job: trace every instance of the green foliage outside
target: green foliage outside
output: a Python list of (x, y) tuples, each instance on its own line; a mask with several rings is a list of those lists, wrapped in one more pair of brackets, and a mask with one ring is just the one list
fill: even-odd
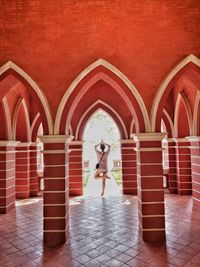
[(114, 177), (117, 184), (117, 185), (121, 185), (122, 181), (122, 174), (120, 169), (116, 170), (113, 170), (112, 173), (113, 177)]
[(84, 172), (83, 173), (83, 182), (84, 186), (86, 186), (90, 175), (90, 171), (86, 171)]

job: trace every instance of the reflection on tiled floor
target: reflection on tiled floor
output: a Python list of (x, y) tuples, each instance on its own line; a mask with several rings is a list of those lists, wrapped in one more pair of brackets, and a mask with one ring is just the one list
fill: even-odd
[[(100, 196), (102, 191), (102, 179), (94, 179), (94, 173), (91, 173), (90, 177), (89, 177), (87, 185), (84, 188), (84, 195), (89, 196)], [(104, 195), (107, 196), (119, 194), (121, 193), (122, 187), (121, 185), (117, 185), (117, 184), (112, 174), (110, 173), (108, 174), (111, 179), (106, 179), (105, 187), (105, 191)]]
[(167, 195), (165, 197), (166, 203), (167, 239), (166, 243), (145, 243), (138, 237), (137, 226), (137, 199), (133, 196), (117, 196), (76, 198), (70, 199), (70, 241), (58, 248), (50, 249), (44, 246), (42, 240), (42, 201), (40, 198), (18, 201), (16, 209), (5, 215), (0, 215), (0, 267), (9, 266), (39, 266), (64, 267), (92, 266), (96, 267), (101, 266), (113, 267), (122, 266), (153, 267), (178, 266), (191, 267), (200, 266), (200, 210), (196, 207), (192, 207), (192, 200), (190, 196)]

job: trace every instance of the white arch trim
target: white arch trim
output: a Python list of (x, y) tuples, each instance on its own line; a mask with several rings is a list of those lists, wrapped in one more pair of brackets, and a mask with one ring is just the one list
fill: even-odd
[(166, 109), (163, 109), (163, 112), (167, 118), (170, 125), (172, 136), (173, 138), (174, 136), (174, 127), (173, 122), (169, 114)]
[(200, 91), (197, 91), (196, 97), (195, 100), (193, 118), (193, 134), (196, 136), (198, 133), (198, 127), (199, 123), (198, 118), (199, 120), (198, 115), (198, 110), (200, 103)]
[(65, 93), (61, 101), (56, 115), (54, 133), (57, 134), (59, 133), (61, 118), (65, 105), (66, 104), (69, 97), (80, 81), (90, 72), (97, 67), (101, 65), (110, 70), (111, 71), (123, 81), (127, 86), (135, 97), (141, 109), (143, 115), (145, 126), (147, 133), (150, 129), (150, 123), (148, 114), (144, 103), (136, 88), (134, 86), (126, 76), (110, 63), (100, 58), (96, 61), (90, 65), (79, 74), (71, 84)]
[[(75, 135), (75, 140), (79, 139), (78, 138), (78, 136), (80, 129), (81, 124), (84, 119), (90, 110), (94, 107), (99, 104), (101, 104), (111, 110), (116, 116), (120, 122), (123, 128), (125, 135), (126, 139), (128, 139), (128, 136), (126, 128), (124, 123), (120, 116), (113, 108), (103, 101), (102, 100), (98, 100), (86, 110), (82, 116), (77, 126), (76, 132)], [(107, 113), (107, 112), (100, 108), (96, 110), (101, 110), (102, 110)], [(114, 119), (112, 118), (115, 123), (116, 124), (116, 123)], [(117, 127), (118, 129), (118, 126), (116, 125)], [(109, 114), (108, 115), (111, 117)], [(98, 111), (94, 111), (96, 112)]]
[(28, 110), (25, 102), (24, 98), (20, 98), (17, 103), (15, 109), (13, 117), (13, 128), (12, 126), (13, 132), (13, 139), (16, 140), (16, 134), (17, 120), (20, 107), (22, 104), (25, 114), (25, 116), (27, 128), (27, 142), (31, 142), (31, 132), (29, 116)]
[(24, 72), (21, 68), (11, 61), (9, 61), (0, 67), (0, 75), (1, 75), (9, 69), (13, 69), (15, 71), (27, 81), (34, 90), (39, 98), (41, 102), (44, 109), (47, 120), (49, 132), (49, 134), (53, 134), (53, 122), (48, 103), (46, 98), (44, 94), (40, 88), (37, 84), (28, 74)]
[(133, 118), (130, 125), (130, 137), (132, 133), (133, 135), (133, 128), (135, 124), (135, 122), (134, 118)]
[(5, 113), (7, 122), (6, 126), (7, 124), (7, 137), (9, 141), (13, 140), (12, 137), (13, 139), (12, 132), (12, 125), (10, 111), (8, 103), (6, 96), (4, 96), (2, 100), (3, 106)]
[(116, 122), (109, 113), (101, 108), (96, 109), (98, 110), (94, 110), (96, 111), (92, 114), (91, 115), (88, 120), (89, 121), (93, 116), (93, 115), (99, 111), (102, 111), (107, 114), (107, 116), (111, 118), (111, 119), (115, 125), (119, 133), (119, 137), (120, 135), (120, 134), (118, 126)]
[(40, 116), (40, 113), (38, 112), (35, 117), (33, 121), (30, 129), (31, 133), (31, 137), (36, 123)]
[(92, 77), (89, 82), (84, 85), (77, 95), (76, 98), (71, 105), (70, 109), (68, 113), (66, 122), (67, 128), (70, 123), (71, 117), (83, 96), (92, 85), (96, 83), (99, 79), (101, 79), (112, 86), (115, 91), (119, 94), (124, 101), (128, 107), (132, 115), (135, 119), (136, 123), (136, 128), (139, 133), (139, 124), (135, 111), (131, 102), (127, 95), (123, 94), (119, 85), (108, 76), (106, 74), (102, 73), (98, 73)]
[(200, 59), (195, 56), (191, 54), (181, 61), (167, 76), (161, 84), (155, 96), (152, 107), (151, 112), (151, 118), (150, 116), (151, 124), (151, 128), (152, 132), (155, 132), (156, 122), (156, 117), (160, 101), (165, 90), (168, 85), (175, 75), (185, 66), (189, 63), (191, 62), (200, 67)]
[(190, 105), (188, 100), (184, 93), (179, 93), (177, 99), (175, 108), (174, 119), (174, 137), (177, 138), (178, 138), (178, 117), (180, 116), (179, 111), (179, 107), (181, 98), (182, 98), (186, 106), (186, 112), (189, 124), (190, 137), (192, 134), (193, 136), (192, 123), (193, 119), (192, 118), (192, 113)]

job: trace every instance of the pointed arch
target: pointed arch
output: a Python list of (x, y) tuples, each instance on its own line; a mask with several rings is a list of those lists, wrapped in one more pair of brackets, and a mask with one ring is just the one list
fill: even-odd
[(69, 126), (69, 134), (72, 136), (74, 136), (71, 124)]
[[(79, 137), (80, 139), (80, 132), (84, 132), (84, 130), (81, 131), (81, 128), (85, 128), (85, 126), (90, 119), (97, 110), (102, 110), (110, 116), (113, 120), (118, 128), (120, 127), (121, 136), (123, 132), (123, 139), (124, 137), (128, 139), (128, 134), (125, 126), (123, 121), (118, 113), (109, 105), (103, 101), (99, 100), (98, 99), (95, 103), (86, 110), (79, 121), (78, 125), (77, 126), (75, 135), (75, 139), (76, 141)], [(117, 118), (117, 123), (116, 121)]]
[(174, 123), (174, 134), (177, 139), (179, 135), (178, 130), (178, 125), (180, 112), (180, 108), (181, 100), (182, 100), (185, 107), (185, 109), (187, 117), (188, 124), (190, 133), (188, 134), (192, 135), (193, 131), (192, 130), (192, 121), (193, 121), (192, 117), (192, 113), (191, 108), (189, 102), (187, 98), (183, 92), (182, 92), (178, 94), (175, 108)]
[(164, 96), (166, 89), (169, 85), (170, 83), (177, 74), (189, 63), (192, 63), (199, 67), (200, 67), (200, 59), (195, 56), (191, 54), (181, 61), (167, 76), (161, 84), (154, 99), (151, 111), (150, 122), (151, 120), (151, 128), (152, 132), (156, 131), (156, 125), (158, 117), (158, 114), (162, 112), (159, 108), (161, 104), (163, 96)]
[(30, 132), (31, 130), (31, 138), (32, 142), (36, 142), (37, 138), (38, 130), (40, 126), (42, 123), (40, 113), (38, 112), (35, 117), (31, 125)]
[(35, 117), (31, 125), (30, 132), (31, 130), (31, 135), (32, 135), (34, 128), (37, 123), (37, 121), (38, 121), (40, 117), (40, 113), (38, 112)]
[(0, 76), (6, 73), (7, 71), (12, 70), (15, 72), (27, 82), (29, 86), (33, 89), (39, 100), (41, 104), (44, 111), (48, 129), (49, 134), (53, 134), (53, 122), (49, 106), (48, 102), (44, 94), (36, 82), (24, 71), (21, 68), (11, 61), (9, 61), (4, 64), (4, 65), (0, 67)]
[[(79, 74), (75, 79), (67, 90), (62, 99), (60, 104), (56, 115), (54, 133), (59, 134), (61, 121), (65, 106), (70, 96), (81, 81), (92, 71), (98, 67), (101, 66), (110, 71), (114, 74), (127, 86), (134, 97), (142, 115), (143, 122), (145, 126), (145, 130), (148, 131), (150, 130), (150, 124), (148, 114), (146, 108), (142, 99), (137, 90), (126, 76), (110, 63), (100, 58), (96, 61), (90, 65)], [(95, 78), (95, 80), (93, 76), (93, 83), (97, 81), (97, 80), (104, 79), (105, 75), (103, 78), (103, 73), (99, 73)], [(106, 82), (110, 83), (109, 82), (109, 77), (106, 77)], [(120, 91), (119, 88), (119, 84), (118, 87), (118, 92)]]
[(193, 134), (196, 136), (200, 134), (199, 129), (200, 123), (199, 118), (200, 120), (200, 91), (198, 91), (196, 95), (194, 107), (193, 116)]
[(7, 133), (7, 138), (9, 141), (13, 139), (12, 132), (12, 125), (10, 112), (8, 104), (7, 99), (8, 98), (4, 97), (3, 96), (2, 103), (3, 106), (6, 119)]
[[(135, 122), (133, 117), (130, 125), (130, 131), (129, 136), (131, 136), (131, 134), (135, 133)], [(128, 138), (129, 138), (129, 137), (128, 136)]]
[(163, 118), (162, 118), (166, 126), (168, 133), (168, 137), (174, 137), (174, 127), (173, 122), (169, 114), (166, 109), (163, 109)]
[[(12, 127), (13, 131), (13, 139), (16, 140), (17, 128), (18, 115), (21, 107), (23, 107), (24, 115), (25, 115), (25, 119), (27, 134), (27, 142), (30, 142), (31, 140), (31, 134), (30, 123), (28, 110), (25, 102), (24, 98), (20, 98), (17, 103), (15, 109), (13, 119), (13, 123)], [(19, 139), (18, 141), (20, 141)]]

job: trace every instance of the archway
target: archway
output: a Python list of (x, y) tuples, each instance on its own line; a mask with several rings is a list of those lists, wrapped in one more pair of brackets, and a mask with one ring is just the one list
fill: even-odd
[(94, 178), (96, 159), (96, 155), (94, 147), (103, 140), (107, 144), (111, 145), (111, 148), (108, 159), (108, 175), (111, 179), (106, 179), (106, 189), (105, 194), (108, 195), (120, 193), (121, 189), (122, 178), (121, 167), (121, 158), (120, 133), (118, 129), (117, 125), (110, 116), (106, 112), (99, 108), (88, 120), (84, 130), (83, 137), (83, 173), (84, 195), (100, 195), (102, 181), (95, 180)]
[(104, 60), (99, 59), (88, 67), (75, 79), (66, 92), (60, 104), (56, 117), (54, 133), (66, 134), (73, 133), (74, 137), (74, 141), (70, 144), (69, 165), (69, 189), (70, 195), (83, 195), (82, 172), (82, 137), (86, 123), (90, 117), (97, 109), (101, 108), (110, 115), (117, 124), (121, 137), (121, 145), (123, 181), (123, 193), (132, 194), (137, 194), (136, 153), (133, 149), (134, 145), (134, 141), (130, 139), (130, 135), (134, 131), (138, 133), (150, 130), (149, 119), (145, 106), (138, 92), (125, 75), (120, 72), (117, 68)]
[[(37, 156), (37, 144), (35, 139), (33, 138), (34, 126), (37, 114), (39, 114), (40, 119), (43, 124), (45, 133), (48, 134), (53, 134), (53, 124), (47, 100), (39, 87), (33, 79), (19, 67), (11, 61), (9, 61), (0, 68), (0, 101), (1, 115), (2, 117), (0, 130), (1, 142), (0, 140), (1, 153), (5, 154), (5, 162), (6, 168), (3, 161), (2, 166), (7, 173), (5, 179), (9, 181), (5, 183), (4, 193), (5, 199), (7, 199), (5, 206), (0, 207), (1, 211), (6, 212), (15, 206), (15, 197), (20, 199), (32, 196), (37, 196), (38, 190)], [(9, 169), (6, 164), (7, 157), (9, 160)]]

